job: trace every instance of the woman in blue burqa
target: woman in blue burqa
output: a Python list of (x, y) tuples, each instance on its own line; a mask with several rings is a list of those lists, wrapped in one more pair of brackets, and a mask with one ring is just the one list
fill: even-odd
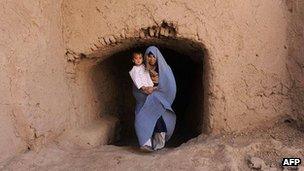
[(165, 146), (165, 142), (169, 140), (173, 133), (175, 126), (176, 120), (176, 116), (171, 106), (175, 98), (176, 92), (176, 84), (174, 76), (172, 71), (170, 67), (166, 62), (163, 56), (157, 47), (151, 46), (146, 49), (145, 56), (145, 64), (146, 68), (149, 72), (152, 80), (154, 84), (154, 87), (150, 89), (141, 90), (137, 88), (133, 85), (133, 94), (136, 100), (135, 117), (135, 128), (139, 143), (140, 147), (145, 150), (152, 151), (156, 150), (161, 149)]

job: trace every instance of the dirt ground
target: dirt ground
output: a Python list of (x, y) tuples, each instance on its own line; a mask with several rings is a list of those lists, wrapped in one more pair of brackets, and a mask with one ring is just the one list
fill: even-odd
[[(146, 153), (141, 151), (136, 147), (121, 147), (110, 145), (102, 146), (92, 149), (80, 149), (68, 143), (64, 144), (55, 141), (38, 152), (35, 152), (30, 150), (21, 155), (16, 157), (5, 163), (0, 164), (0, 170), (283, 170), (281, 166), (282, 157), (300, 157), (303, 161), (304, 151), (304, 132), (296, 127), (294, 121), (286, 117), (278, 120), (274, 126), (270, 127), (266, 126), (257, 130), (248, 131), (246, 134), (235, 134), (205, 135), (201, 135), (176, 148), (169, 148), (151, 153)], [(257, 165), (257, 169), (251, 168), (250, 163), (253, 156), (259, 160), (252, 162)], [(298, 170), (303, 170), (303, 163)]]

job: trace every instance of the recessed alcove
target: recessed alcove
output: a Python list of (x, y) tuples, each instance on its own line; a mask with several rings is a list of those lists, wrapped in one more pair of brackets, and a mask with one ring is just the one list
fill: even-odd
[(98, 99), (102, 102), (100, 106), (100, 115), (105, 115), (109, 114), (119, 118), (119, 123), (116, 129), (116, 135), (115, 140), (112, 144), (120, 146), (137, 146), (137, 140), (134, 128), (134, 117), (135, 99), (132, 94), (132, 81), (128, 73), (132, 66), (131, 58), (132, 52), (137, 51), (144, 53), (146, 48), (151, 45), (157, 46), (165, 58), (172, 70), (176, 80), (177, 88), (177, 92), (175, 100), (172, 106), (177, 116), (177, 121), (174, 133), (171, 139), (168, 143), (168, 146), (175, 147), (202, 133), (202, 130), (205, 126), (204, 119), (204, 88), (204, 75), (203, 71), (204, 53), (204, 49), (201, 47), (186, 41), (162, 41), (138, 42), (125, 47), (99, 59), (98, 63), (92, 69), (94, 83)]

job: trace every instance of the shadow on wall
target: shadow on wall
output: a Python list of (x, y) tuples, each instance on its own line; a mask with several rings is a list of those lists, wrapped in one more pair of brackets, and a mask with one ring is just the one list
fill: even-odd
[[(137, 140), (134, 128), (134, 116), (135, 100), (132, 94), (132, 81), (128, 72), (132, 67), (131, 56), (133, 51), (139, 51), (144, 52), (148, 45), (142, 44), (114, 54), (99, 62), (93, 69), (93, 79), (95, 86), (95, 90), (101, 103), (99, 107), (101, 116), (104, 115), (113, 115), (119, 118), (120, 122), (117, 132), (117, 136), (114, 145), (137, 145)], [(168, 145), (175, 147), (199, 135), (202, 131), (203, 114), (204, 110), (203, 95), (203, 51), (201, 51), (201, 60), (193, 60), (192, 54), (184, 54), (163, 46), (158, 46), (161, 52), (172, 69), (177, 82), (177, 95), (172, 107), (176, 113), (177, 117), (177, 122), (174, 134)]]

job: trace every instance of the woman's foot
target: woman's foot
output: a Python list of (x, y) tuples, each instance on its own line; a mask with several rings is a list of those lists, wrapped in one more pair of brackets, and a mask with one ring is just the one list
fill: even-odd
[(147, 152), (151, 152), (154, 151), (152, 147), (147, 145), (143, 145), (145, 146), (142, 146), (139, 148)]
[(164, 148), (165, 144), (165, 132), (160, 132), (162, 133), (155, 133), (154, 137), (153, 138), (153, 149), (155, 150), (159, 150), (163, 148)]

